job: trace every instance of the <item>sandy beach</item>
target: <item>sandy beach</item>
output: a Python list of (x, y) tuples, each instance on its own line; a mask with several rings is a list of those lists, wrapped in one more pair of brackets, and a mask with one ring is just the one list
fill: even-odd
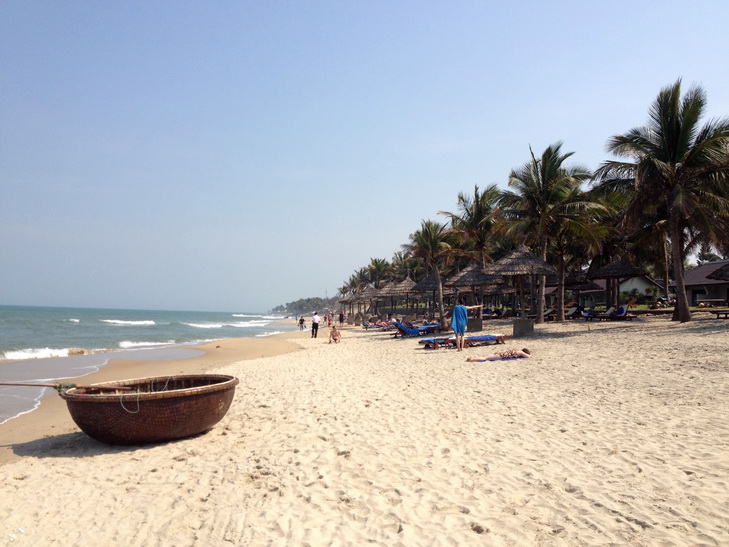
[[(38, 410), (1, 426), (0, 534), (4, 543), (18, 545), (338, 545), (371, 543), (381, 545), (728, 545), (729, 539), (729, 323), (704, 313), (688, 324), (671, 323), (666, 317), (644, 317), (632, 322), (544, 324), (531, 338), (507, 341), (506, 347), (529, 347), (533, 358), (468, 364), (465, 358), (490, 354), (495, 347), (426, 350), (413, 339), (399, 339), (353, 327), (344, 328), (342, 344), (328, 344), (326, 328), (316, 340), (299, 331), (274, 337), (251, 350), (257, 340), (224, 340), (213, 344), (202, 358), (155, 364), (114, 363), (85, 382), (207, 370), (236, 375), (240, 381), (230, 412), (212, 431), (194, 438), (143, 447), (111, 447), (94, 441), (76, 429), (59, 397), (46, 400)], [(509, 321), (486, 324), (483, 333), (511, 333)]]

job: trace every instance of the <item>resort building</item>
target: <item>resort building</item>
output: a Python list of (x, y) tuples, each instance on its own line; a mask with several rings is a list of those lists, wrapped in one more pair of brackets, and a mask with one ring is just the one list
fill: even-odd
[[(688, 300), (691, 306), (706, 305), (724, 305), (729, 303), (729, 281), (723, 280), (711, 279), (708, 276), (724, 266), (729, 265), (729, 260), (709, 262), (697, 266), (686, 272), (684, 277)], [(673, 285), (668, 286), (673, 290)]]

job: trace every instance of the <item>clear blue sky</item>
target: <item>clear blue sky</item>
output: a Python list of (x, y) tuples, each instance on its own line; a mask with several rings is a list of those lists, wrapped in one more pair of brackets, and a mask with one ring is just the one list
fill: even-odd
[(424, 219), (441, 219), (438, 210), (456, 210), (457, 193), (494, 183), (505, 187), (509, 172), (529, 159), (529, 144), (538, 153), (559, 140), (576, 162), (595, 169), (607, 157), (604, 148), (608, 137), (646, 123), (649, 106), (661, 88), (681, 77), (686, 88), (695, 83), (707, 90), (710, 117), (729, 116), (729, 1), (498, 2), (478, 1), (108, 1), (2, 0), (0, 14), (0, 304), (238, 311), (261, 311), (303, 297), (333, 295), (348, 277), (374, 257), (390, 259)]

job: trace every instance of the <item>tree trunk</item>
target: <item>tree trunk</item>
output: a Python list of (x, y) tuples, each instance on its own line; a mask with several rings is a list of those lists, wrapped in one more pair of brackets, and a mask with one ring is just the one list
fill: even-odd
[(671, 241), (671, 251), (676, 291), (676, 305), (672, 319), (673, 321), (688, 322), (692, 319), (687, 297), (684, 278), (683, 257), (683, 249), (679, 219), (673, 212), (669, 218)]
[(669, 261), (668, 242), (664, 240), (664, 244), (663, 248), (664, 252), (664, 296), (667, 303), (669, 299)]
[[(536, 323), (540, 324), (544, 322), (544, 317), (543, 317), (545, 305), (545, 290), (546, 276), (541, 275), (538, 276), (539, 284), (538, 294)], [(547, 249), (547, 241), (546, 239), (541, 243), (540, 256), (542, 260), (546, 261)]]
[(561, 255), (559, 259), (558, 270), (558, 282), (557, 321), (564, 322), (565, 320), (564, 298), (565, 292), (565, 282), (564, 261)]
[(445, 326), (444, 323), (444, 311), (443, 292), (442, 281), (440, 273), (436, 264), (434, 270), (436, 278), (437, 286), (437, 296), (439, 311), (439, 319), (441, 326)]

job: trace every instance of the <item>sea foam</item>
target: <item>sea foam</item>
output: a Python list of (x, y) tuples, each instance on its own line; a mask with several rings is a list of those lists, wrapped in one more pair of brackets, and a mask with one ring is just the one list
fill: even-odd
[(69, 354), (69, 348), (60, 349), (44, 348), (27, 348), (29, 349), (13, 350), (4, 352), (4, 359), (11, 360), (40, 359), (58, 357), (67, 357)]
[(101, 322), (106, 323), (118, 325), (135, 326), (149, 326), (156, 325), (156, 322), (152, 320), (142, 320), (138, 321), (130, 320), (103, 319), (102, 319)]
[(174, 340), (169, 340), (166, 342), (155, 342), (133, 341), (119, 341), (119, 347), (123, 349), (129, 349), (145, 347), (150, 347), (169, 346), (174, 344), (177, 342)]
[(243, 328), (259, 327), (267, 325), (270, 321), (262, 320), (256, 321), (232, 322), (200, 323), (195, 323), (183, 322), (182, 324), (193, 328), (210, 329), (219, 329), (224, 327)]

